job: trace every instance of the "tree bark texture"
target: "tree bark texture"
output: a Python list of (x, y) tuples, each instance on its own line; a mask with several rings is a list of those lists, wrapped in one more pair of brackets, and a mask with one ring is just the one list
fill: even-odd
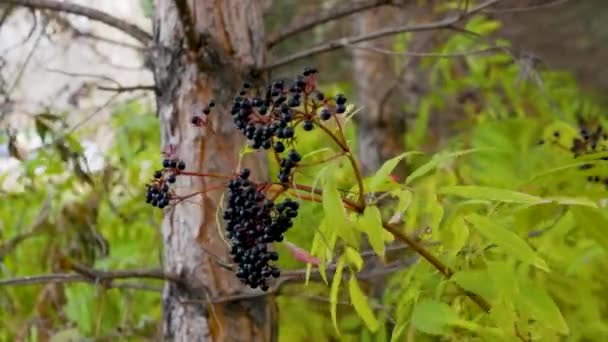
[[(242, 79), (264, 62), (264, 34), (262, 18), (262, 3), (256, 0), (181, 0), (157, 0), (154, 27), (154, 74), (157, 87), (157, 104), (164, 149), (174, 146), (176, 156), (184, 160), (188, 171), (211, 173), (228, 173), (235, 170), (243, 141), (234, 127), (226, 105), (230, 103), (241, 85)], [(229, 260), (228, 249), (217, 224), (219, 216), (215, 216), (222, 199), (223, 187), (188, 199), (171, 209), (166, 209), (162, 226), (164, 249), (164, 265), (166, 272), (178, 274), (186, 279), (184, 286), (168, 283), (163, 292), (163, 323), (164, 339), (174, 341), (271, 341), (276, 339), (276, 310), (271, 297), (265, 297), (219, 304), (208, 304), (210, 298), (232, 295), (242, 292), (244, 288), (233, 272), (219, 266), (216, 259)], [(180, 196), (221, 186), (221, 180), (196, 177), (179, 177), (175, 187)], [(201, 114), (210, 99), (215, 99), (216, 105), (209, 117), (212, 130), (195, 128), (191, 124), (192, 115)], [(262, 154), (246, 156), (243, 164), (252, 168), (253, 178), (265, 180), (267, 173)], [(195, 39), (200, 46), (191, 46)], [(191, 29), (184, 22), (192, 22)], [(184, 18), (184, 8), (189, 12)], [(176, 2), (182, 6), (179, 11)]]

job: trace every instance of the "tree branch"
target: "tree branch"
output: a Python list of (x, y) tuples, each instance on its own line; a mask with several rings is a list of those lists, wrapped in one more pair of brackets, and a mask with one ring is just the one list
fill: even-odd
[(153, 85), (137, 85), (135, 86), (123, 86), (115, 87), (101, 86), (97, 86), (97, 89), (104, 91), (118, 92), (122, 92), (143, 91), (155, 91), (156, 87)]
[(141, 28), (136, 25), (130, 23), (106, 13), (93, 8), (88, 7), (69, 2), (61, 2), (53, 0), (0, 0), (0, 3), (6, 3), (35, 9), (56, 11), (74, 14), (83, 16), (93, 20), (98, 21), (115, 28), (129, 35), (138, 41), (145, 45), (147, 45), (152, 39), (151, 35)]
[(339, 3), (330, 9), (321, 11), (316, 16), (308, 14), (297, 17), (292, 22), (282, 29), (277, 32), (272, 33), (267, 40), (267, 47), (270, 48), (288, 38), (294, 35), (331, 21), (337, 20), (355, 13), (392, 3), (392, 0), (363, 0), (361, 1)]
[(108, 282), (113, 280), (133, 278), (155, 279), (175, 282), (179, 283), (183, 281), (179, 276), (164, 273), (161, 269), (141, 270), (128, 270), (106, 271), (91, 269), (87, 269), (86, 272), (79, 270), (79, 273), (64, 273), (28, 276), (16, 278), (4, 279), (0, 279), (0, 286), (16, 286), (31, 285), (53, 283), (104, 282)]
[(423, 24), (399, 26), (375, 31), (368, 34), (350, 37), (346, 37), (315, 46), (309, 49), (295, 53), (291, 55), (277, 60), (263, 67), (263, 70), (270, 70), (290, 63), (299, 60), (319, 54), (336, 50), (340, 48), (370, 40), (376, 39), (387, 36), (407, 32), (415, 32), (433, 30), (448, 29), (459, 22), (497, 3), (502, 0), (489, 0), (465, 12), (457, 14), (439, 21)]

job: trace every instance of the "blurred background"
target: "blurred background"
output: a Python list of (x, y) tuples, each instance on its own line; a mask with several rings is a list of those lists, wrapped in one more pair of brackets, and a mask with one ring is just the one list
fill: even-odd
[[(144, 185), (161, 158), (153, 75), (149, 68), (151, 56), (140, 42), (118, 30), (80, 16), (45, 10), (33, 10), (0, 1), (0, 279), (66, 271), (66, 259), (97, 269), (158, 268), (161, 264), (162, 240), (159, 232), (161, 213), (146, 206), (143, 199)], [(344, 93), (361, 110), (347, 132), (367, 174), (376, 170), (388, 159), (410, 149), (431, 153), (450, 147), (499, 145), (509, 151), (499, 156), (481, 156), (462, 165), (462, 178), (483, 185), (510, 185), (539, 168), (548, 158), (530, 152), (538, 141), (556, 136), (554, 127), (577, 126), (580, 116), (605, 122), (608, 84), (608, 2), (599, 0), (572, 1), (506, 0), (463, 21), (459, 29), (397, 34), (321, 54), (271, 70), (271, 78), (290, 77), (309, 65), (319, 69), (321, 86), (329, 93)], [(0, 341), (154, 340), (161, 330), (161, 281), (151, 281), (114, 284), (45, 283), (29, 286), (0, 286)], [(264, 0), (264, 20), (270, 48), (265, 59), (272, 60), (340, 37), (359, 35), (394, 26), (435, 21), (463, 5), (461, 1), (394, 1), (392, 5), (376, 7), (276, 40), (276, 33), (296, 21), (350, 2), (334, 0)], [(344, 336), (338, 337), (332, 326), (327, 305), (327, 287), (315, 283), (304, 291), (301, 285), (291, 285), (277, 298), (281, 315), (279, 325), (281, 341), (389, 340), (385, 333), (370, 334), (348, 306), (341, 307)], [(79, 0), (74, 2), (104, 11), (152, 32), (153, 0)], [(300, 220), (287, 239), (304, 249), (310, 248), (311, 233), (304, 228), (315, 223), (313, 218)], [(399, 294), (388, 291), (396, 280), (389, 277), (374, 291), (379, 307), (397, 299)], [(298, 269), (306, 266), (283, 252), (282, 267)], [(394, 173), (401, 181), (417, 163), (403, 163)], [(306, 148), (313, 151), (323, 145), (313, 133)], [(605, 187), (585, 190), (605, 199)], [(314, 208), (302, 217), (314, 217)]]

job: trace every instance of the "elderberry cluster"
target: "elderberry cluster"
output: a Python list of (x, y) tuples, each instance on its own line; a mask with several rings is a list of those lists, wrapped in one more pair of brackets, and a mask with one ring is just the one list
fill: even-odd
[(176, 175), (181, 171), (185, 170), (186, 165), (184, 161), (176, 159), (169, 159), (167, 158), (162, 161), (162, 169), (155, 171), (154, 178), (150, 183), (146, 185), (146, 203), (158, 208), (162, 209), (169, 205), (171, 197), (169, 185), (176, 182)]
[(270, 262), (278, 260), (278, 253), (268, 250), (268, 243), (283, 241), (283, 235), (293, 224), (292, 219), (297, 216), (299, 207), (298, 203), (289, 199), (275, 205), (273, 201), (267, 199), (263, 192), (257, 188), (255, 184), (249, 180), (250, 173), (249, 169), (243, 169), (239, 175), (228, 183), (228, 204), (223, 214), (226, 225), (227, 236), (231, 244), (231, 252), (234, 262), (238, 264), (236, 275), (244, 283), (253, 288), (259, 287), (264, 291), (268, 290), (267, 277), (280, 277), (280, 270)]

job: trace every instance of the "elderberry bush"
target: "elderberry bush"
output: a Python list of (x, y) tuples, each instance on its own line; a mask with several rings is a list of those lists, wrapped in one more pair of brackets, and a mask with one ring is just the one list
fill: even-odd
[(249, 169), (243, 169), (237, 177), (229, 182), (227, 206), (223, 214), (226, 225), (226, 233), (231, 245), (231, 254), (234, 262), (238, 264), (236, 275), (243, 282), (253, 288), (258, 287), (264, 291), (268, 290), (267, 278), (280, 276), (280, 271), (272, 262), (278, 260), (278, 253), (269, 250), (268, 245), (273, 242), (279, 242), (283, 240), (283, 235), (293, 224), (292, 219), (297, 216), (299, 206), (297, 202), (287, 199), (277, 204), (270, 200), (257, 188), (256, 184), (249, 180), (250, 173)]

